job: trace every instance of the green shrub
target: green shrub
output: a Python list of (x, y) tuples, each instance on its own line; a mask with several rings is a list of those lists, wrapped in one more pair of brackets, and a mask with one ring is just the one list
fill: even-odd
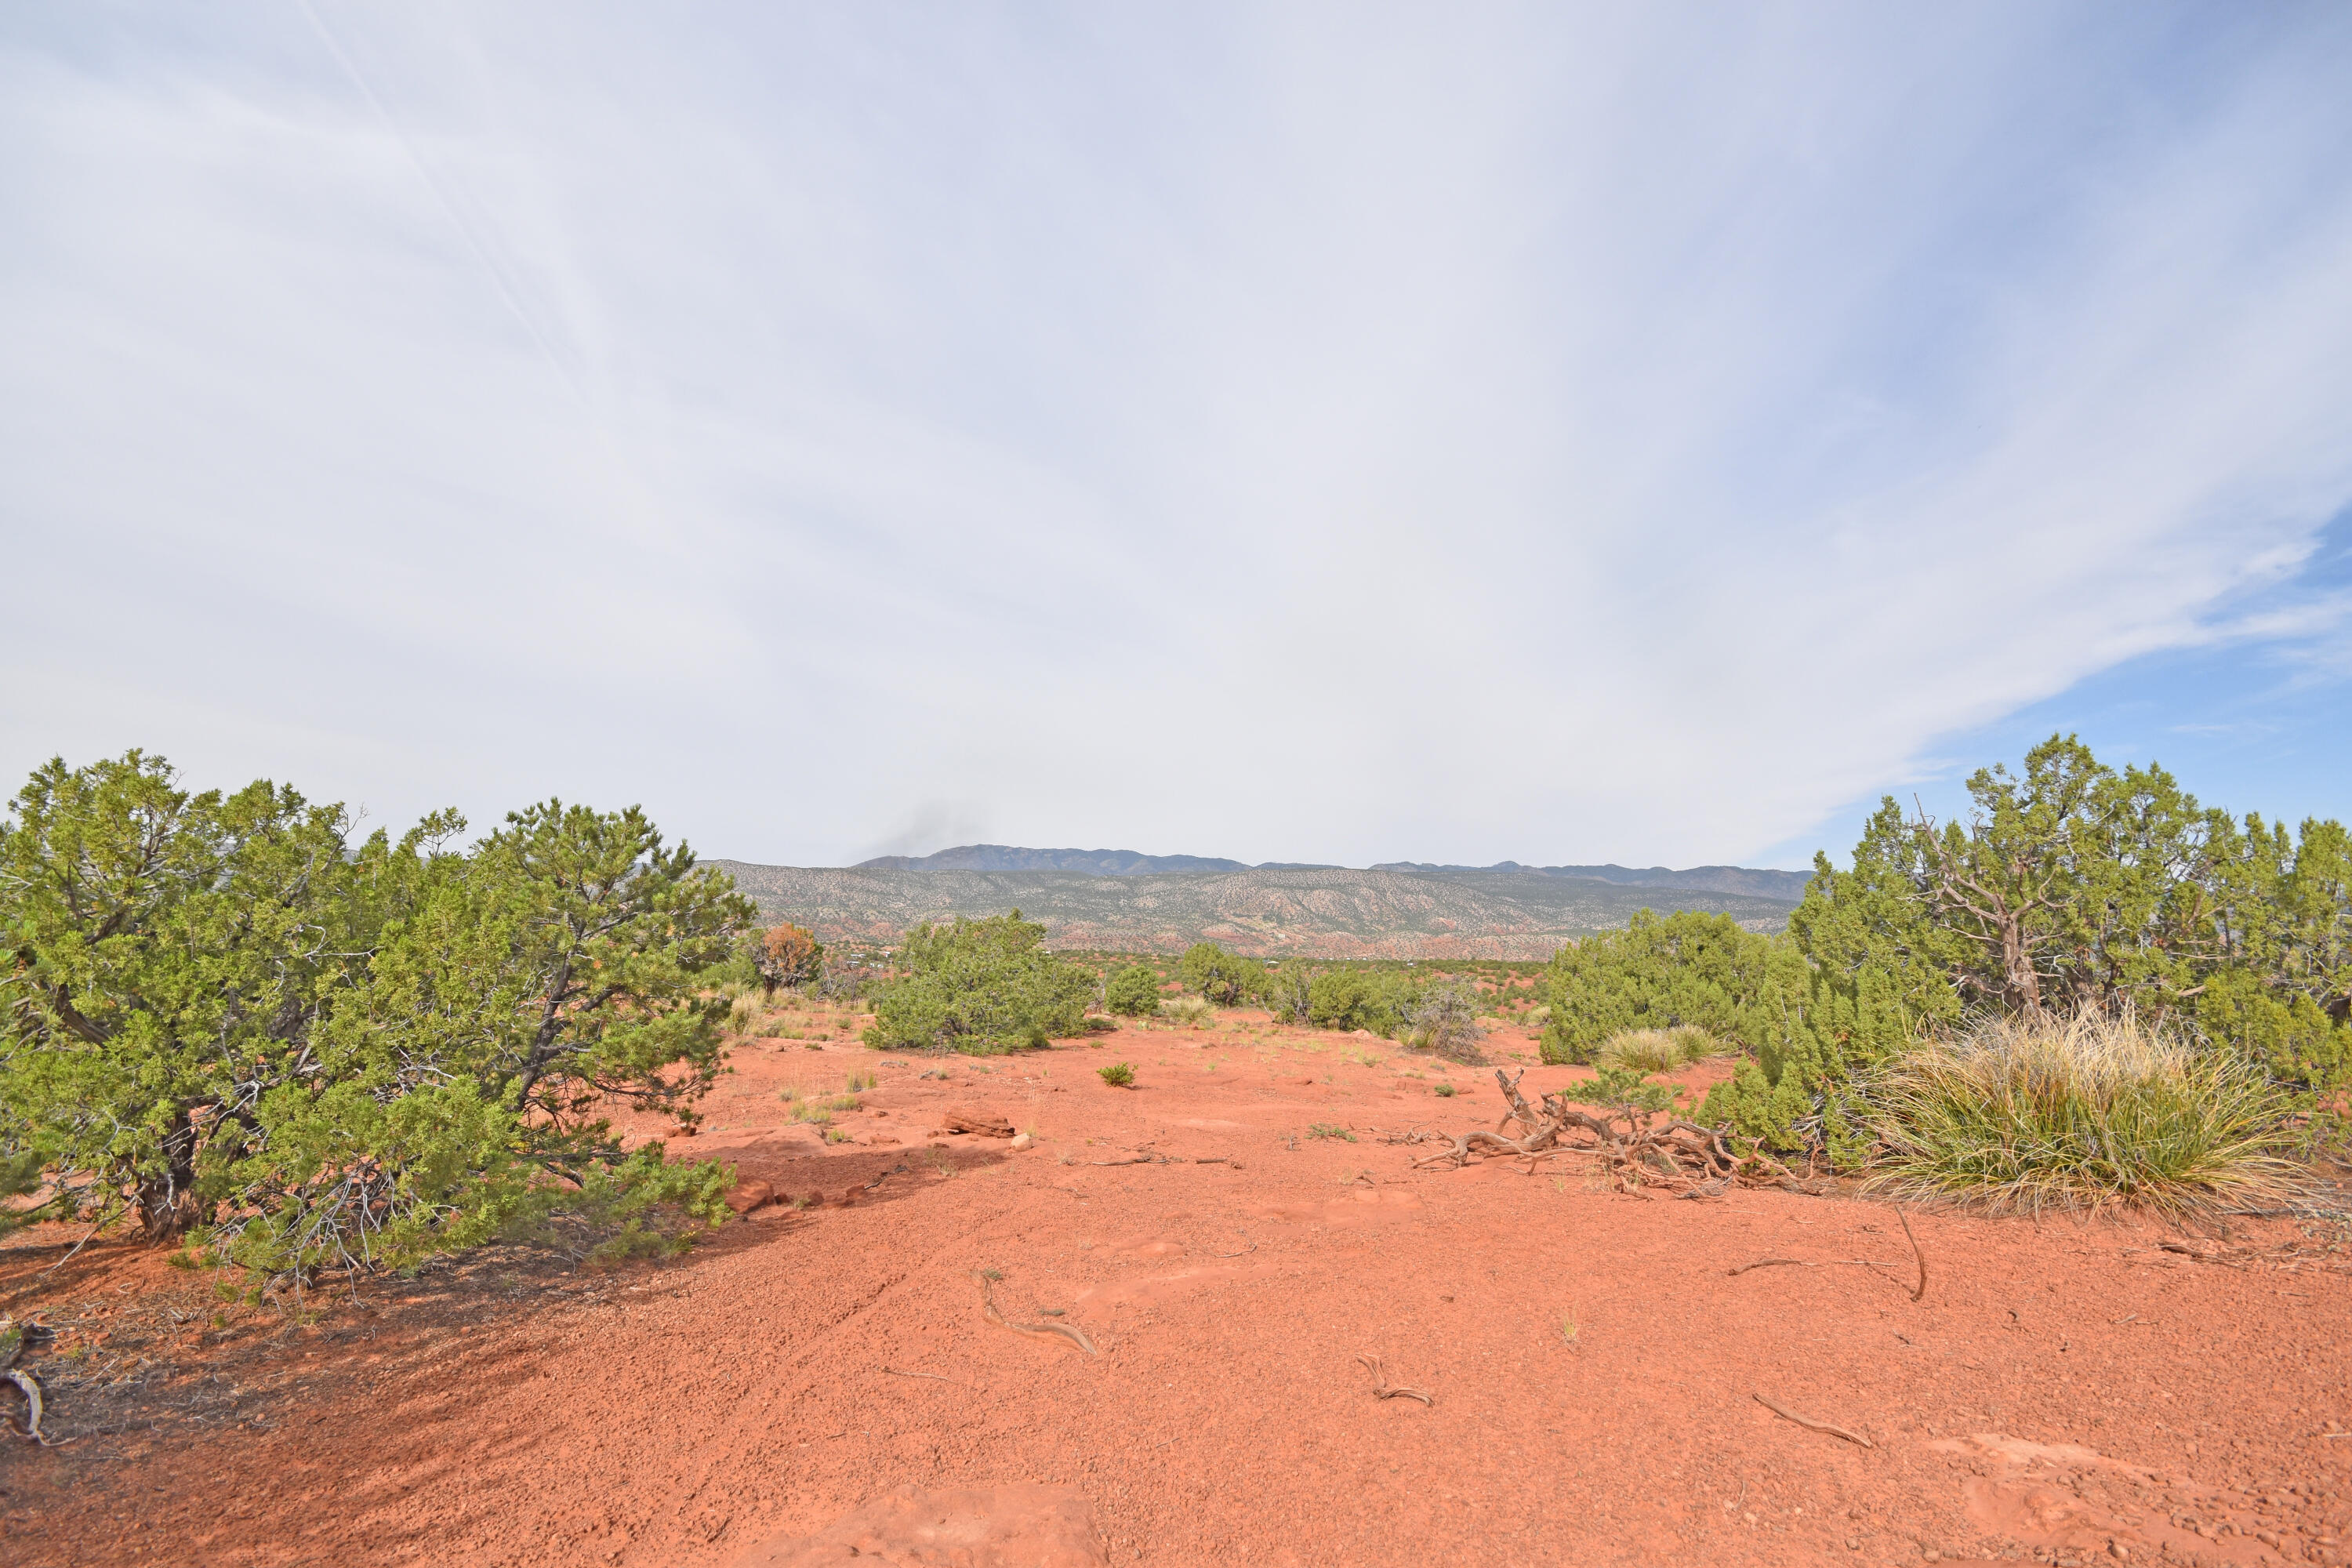
[(523, 1227), (672, 1225), (718, 1223), (723, 1166), (666, 1167), (657, 1145), (628, 1153), (597, 1110), (617, 1094), (689, 1125), (719, 1068), (736, 940), (753, 912), (727, 877), (662, 837), (636, 809), (606, 815), (551, 801), (519, 813), (466, 853), (445, 848), (465, 827), (456, 813), (436, 813), (395, 843), (381, 831), (354, 845), (347, 814), (264, 781), (228, 795), (181, 791), (167, 763), (135, 752), (75, 771), (57, 760), (34, 773), (0, 827), (0, 1184), (35, 1200), (0, 1211), (0, 1226), (57, 1216), (185, 1242), (215, 1259), (300, 1280), (320, 1268), (398, 1268)]
[(1443, 1098), (1454, 1097), (1459, 1091), (1452, 1082), (1442, 1081), (1435, 1086), (1433, 1092), (1437, 1096)]
[(1341, 967), (1315, 976), (1308, 988), (1307, 1019), (1318, 1027), (1348, 1032), (1369, 1026), (1369, 1016), (1377, 1000), (1373, 988), (1363, 972)]
[(1301, 1025), (1309, 1021), (1314, 971), (1301, 960), (1288, 959), (1266, 973), (1263, 983), (1269, 1010), (1277, 1021)]
[(1310, 1126), (1308, 1135), (1314, 1139), (1341, 1141), (1354, 1142), (1358, 1141), (1354, 1133), (1344, 1125), (1334, 1123), (1317, 1123)]
[(1599, 933), (1561, 949), (1549, 967), (1545, 984), (1548, 1010), (1541, 1046), (1543, 1059), (1552, 1064), (1592, 1062), (1602, 1042), (1627, 1031), (1694, 1026), (1752, 1049), (1763, 1043), (1772, 1015), (1766, 1000), (1775, 980), (1802, 975), (1802, 963), (1787, 943), (1744, 931), (1729, 917), (1686, 910), (1662, 917), (1647, 910), (1638, 911), (1623, 931)]
[(1150, 1016), (1159, 1012), (1161, 1006), (1161, 981), (1157, 972), (1148, 966), (1139, 964), (1114, 972), (1106, 982), (1105, 1005), (1108, 1012), (1126, 1016)]
[(1107, 1085), (1116, 1088), (1130, 1087), (1134, 1083), (1135, 1075), (1132, 1065), (1122, 1061), (1107, 1065), (1097, 1069), (1098, 1075)]
[(1237, 1005), (1247, 997), (1257, 976), (1265, 973), (1262, 968), (1230, 953), (1213, 942), (1202, 942), (1191, 946), (1179, 960), (1178, 975), (1186, 989), (1219, 1006)]
[(1096, 982), (1086, 969), (1043, 951), (1044, 925), (1024, 921), (1017, 910), (1005, 916), (923, 925), (909, 933), (898, 955), (906, 973), (883, 986), (875, 1003), (875, 1022), (864, 1031), (865, 1043), (877, 1049), (950, 1049), (973, 1054), (993, 1054), (1045, 1044), (1050, 1037), (1075, 1036), (1085, 1032), (1085, 1011)]
[[(2327, 1107), (2352, 1079), (2352, 839), (2336, 821), (2305, 821), (2298, 830), (2202, 807), (2159, 767), (2106, 768), (2074, 738), (2054, 736), (2027, 752), (2021, 774), (1993, 767), (1971, 777), (1969, 820), (1935, 824), (1884, 799), (1843, 872), (1817, 855), (1815, 874), (1789, 927), (1804, 968), (1763, 1011), (1759, 1058), (1708, 1105), (1777, 1148), (1823, 1147), (1841, 1165), (1866, 1152), (1856, 1086), (1924, 1032), (1952, 1029), (1967, 1010), (2136, 1009), (2147, 1017), (2176, 1015), (2312, 1105)], [(2323, 1130), (2342, 1134), (2334, 1112), (2322, 1110)]]
[(2202, 1209), (2279, 1206), (2299, 1185), (2290, 1098), (2252, 1065), (2183, 1034), (2159, 1035), (2126, 1011), (2116, 1016), (2087, 1010), (2068, 1017), (1981, 1018), (1964, 1032), (1937, 1036), (1897, 1057), (1870, 1086), (1872, 1126), (1885, 1149), (1872, 1185), (1905, 1196), (1959, 1198), (1993, 1209), (2083, 1208), (2120, 1202), (2175, 1215)]

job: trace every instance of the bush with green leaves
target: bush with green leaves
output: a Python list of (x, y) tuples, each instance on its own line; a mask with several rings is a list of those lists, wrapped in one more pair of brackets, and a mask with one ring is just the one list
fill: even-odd
[(1187, 990), (1219, 1006), (1234, 1006), (1248, 999), (1257, 977), (1265, 973), (1262, 967), (1233, 954), (1213, 942), (1202, 942), (1187, 949), (1179, 961), (1178, 976)]
[(1294, 958), (1282, 961), (1275, 969), (1266, 973), (1262, 983), (1268, 1008), (1275, 1019), (1284, 1023), (1303, 1024), (1309, 1022), (1315, 971), (1304, 962)]
[(1804, 900), (1790, 919), (1790, 941), (1806, 965), (1767, 1007), (1759, 1058), (1710, 1097), (1708, 1110), (1780, 1149), (1820, 1145), (1842, 1164), (1859, 1163), (1874, 1141), (1862, 1088), (1874, 1071), (1924, 1034), (1952, 1027), (1965, 1014), (2117, 1013), (2127, 1007), (2159, 1027), (2174, 1017), (2323, 1111), (2352, 1081), (2352, 846), (2338, 822), (2305, 821), (2297, 831), (2203, 807), (2159, 767), (2109, 769), (2075, 739), (2054, 737), (2028, 752), (2021, 774), (1996, 767), (1972, 776), (1969, 821), (1937, 824), (1884, 800), (1843, 872), (1820, 856)]
[(1044, 950), (1045, 926), (1024, 920), (1017, 909), (1007, 915), (919, 926), (908, 934), (898, 956), (902, 973), (881, 985), (874, 1005), (875, 1021), (864, 1033), (865, 1043), (877, 1049), (949, 1050), (984, 1055), (1043, 1046), (1051, 1038), (1081, 1035), (1097, 979), (1085, 968)]
[(1108, 977), (1104, 994), (1106, 1009), (1115, 1015), (1141, 1017), (1153, 1016), (1160, 1010), (1162, 982), (1158, 973), (1148, 965), (1138, 964), (1116, 971)]
[(382, 831), (353, 844), (348, 814), (265, 781), (231, 794), (185, 792), (163, 760), (137, 752), (76, 770), (57, 760), (34, 772), (0, 824), (0, 1178), (24, 1202), (0, 1212), (0, 1226), (57, 1216), (191, 1244), (198, 1253), (298, 1280), (321, 1267), (406, 1268), (440, 1252), (596, 1212), (638, 1246), (656, 1206), (689, 1226), (720, 1221), (725, 1168), (669, 1166), (657, 1143), (625, 1152), (604, 1112), (616, 1102), (667, 1112), (689, 1128), (720, 1064), (725, 1000), (706, 994), (753, 912), (728, 877), (663, 840), (637, 809), (604, 814), (551, 801), (515, 814), (469, 852), (449, 848), (464, 821), (439, 812), (395, 842)]
[(1560, 949), (1548, 970), (1543, 988), (1549, 1007), (1541, 1044), (1543, 1059), (1551, 1064), (1592, 1062), (1605, 1040), (1633, 1031), (1692, 1026), (1753, 1049), (1768, 1036), (1774, 986), (1802, 975), (1802, 963), (1787, 943), (1745, 931), (1726, 915), (1685, 910), (1663, 916), (1638, 910), (1624, 930), (1596, 934)]

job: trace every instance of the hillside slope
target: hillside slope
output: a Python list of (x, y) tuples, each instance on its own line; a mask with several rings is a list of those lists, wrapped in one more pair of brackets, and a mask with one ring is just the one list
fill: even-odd
[(1047, 925), (1055, 947), (1172, 952), (1205, 939), (1253, 956), (1542, 959), (1573, 937), (1622, 926), (1637, 909), (1693, 909), (1729, 914), (1751, 930), (1780, 930), (1793, 900), (1616, 884), (1534, 872), (1254, 869), (1230, 872), (1102, 876), (1064, 871), (975, 871), (786, 868), (719, 860), (769, 918), (813, 927), (822, 941), (890, 941), (922, 921), (997, 914), (1014, 908)]

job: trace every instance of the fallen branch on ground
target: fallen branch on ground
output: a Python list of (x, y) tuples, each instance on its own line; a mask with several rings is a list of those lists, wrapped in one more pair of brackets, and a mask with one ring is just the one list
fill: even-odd
[(1360, 1353), (1356, 1358), (1370, 1371), (1375, 1382), (1373, 1392), (1377, 1398), (1384, 1400), (1401, 1397), (1416, 1399), (1427, 1405), (1433, 1406), (1433, 1397), (1426, 1392), (1413, 1388), (1388, 1384), (1380, 1358)]
[(1865, 1448), (1874, 1448), (1874, 1444), (1863, 1435), (1795, 1413), (1759, 1392), (1752, 1395), (1759, 1403), (1781, 1417), (1808, 1429), (1822, 1432), (1858, 1445)]
[(887, 1374), (909, 1378), (929, 1379), (957, 1384), (957, 1380), (940, 1374), (911, 1371), (905, 1371), (883, 1366), (878, 1369)]
[(15, 1364), (24, 1347), (25, 1329), (9, 1319), (0, 1318), (0, 1380), (16, 1386), (26, 1403), (26, 1428), (21, 1432), (9, 1431), (44, 1447), (57, 1446), (56, 1441), (46, 1436), (40, 1429), (44, 1413), (43, 1396), (39, 1383), (28, 1373), (17, 1369)]
[(1013, 1322), (1003, 1317), (993, 1302), (992, 1282), (985, 1274), (974, 1274), (982, 1284), (984, 1314), (991, 1321), (1004, 1328), (1031, 1335), (1055, 1335), (1066, 1338), (1089, 1355), (1101, 1354), (1091, 1339), (1073, 1325), (1055, 1323), (1024, 1324)]
[[(1664, 1185), (1712, 1195), (1734, 1182), (1793, 1181), (1794, 1173), (1753, 1145), (1745, 1152), (1735, 1152), (1726, 1129), (1705, 1127), (1670, 1112), (1672, 1092), (1665, 1085), (1603, 1078), (1601, 1089), (1612, 1097), (1598, 1116), (1573, 1104), (1567, 1089), (1543, 1095), (1540, 1110), (1529, 1104), (1517, 1089), (1521, 1073), (1508, 1077), (1498, 1068), (1495, 1077), (1509, 1106), (1496, 1131), (1476, 1130), (1447, 1141), (1449, 1147), (1415, 1163), (1415, 1169), (1444, 1165), (1459, 1168), (1475, 1152), (1527, 1160), (1530, 1175), (1540, 1159), (1577, 1154), (1598, 1159), (1619, 1192), (1635, 1192), (1647, 1185)], [(1503, 1135), (1515, 1121), (1521, 1130), (1517, 1138)], [(1421, 1142), (1429, 1136), (1415, 1132), (1409, 1141)]]
[(1918, 1281), (1910, 1293), (1915, 1303), (1922, 1300), (1927, 1282), (1927, 1269), (1922, 1251), (1904, 1210), (1898, 1205), (1896, 1209), (1898, 1219), (1912, 1247), (1918, 1270)]
[(1857, 1266), (1877, 1268), (1899, 1267), (1899, 1260), (1843, 1259), (1820, 1260), (1801, 1260), (1778, 1258), (1764, 1259), (1727, 1269), (1727, 1276), (1734, 1277), (1756, 1269), (1777, 1266), (1788, 1266), (1810, 1268), (1825, 1267)]

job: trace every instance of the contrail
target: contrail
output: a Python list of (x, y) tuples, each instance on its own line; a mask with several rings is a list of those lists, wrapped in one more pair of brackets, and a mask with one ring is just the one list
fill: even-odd
[(587, 413), (594, 410), (583, 387), (525, 308), (515, 288), (421, 155), (404, 128), (374, 90), (310, 0), (297, 1), (331, 55), (352, 81), (376, 116), (394, 135), (410, 163), (435, 196), (444, 213), (490, 279), (500, 300)]

